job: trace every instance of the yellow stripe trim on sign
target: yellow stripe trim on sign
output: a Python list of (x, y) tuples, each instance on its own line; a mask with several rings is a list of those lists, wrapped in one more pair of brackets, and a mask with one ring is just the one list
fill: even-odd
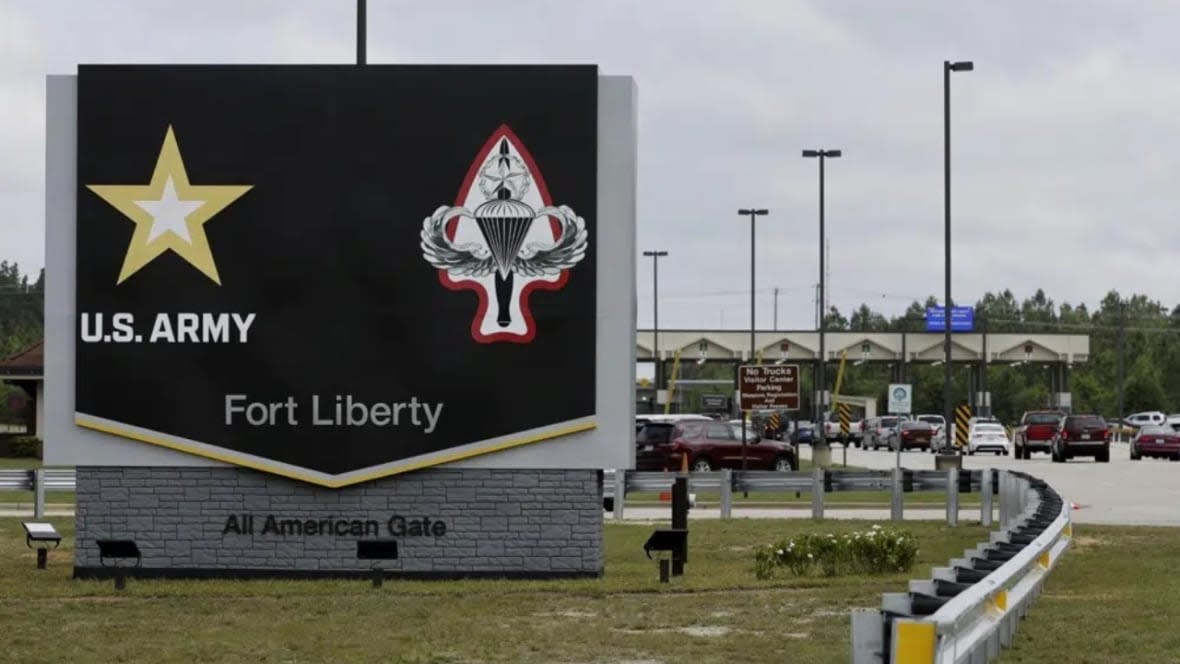
[(935, 625), (931, 623), (896, 621), (896, 627), (897, 641), (894, 648), (895, 657), (892, 661), (896, 664), (933, 664), (935, 660), (935, 650), (936, 638)]
[(153, 435), (94, 421), (81, 416), (75, 416), (75, 425), (152, 444), (242, 467), (258, 470), (330, 488), (336, 488), (470, 458), (519, 446), (595, 429), (597, 425), (593, 422), (573, 425), (466, 451), (442, 455), (430, 459), (398, 465), (354, 476), (344, 480), (328, 479), (256, 461), (229, 452), (209, 451), (166, 439), (158, 435)]

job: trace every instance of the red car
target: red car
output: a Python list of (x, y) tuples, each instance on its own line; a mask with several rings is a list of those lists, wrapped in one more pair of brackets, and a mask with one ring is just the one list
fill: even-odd
[(906, 420), (889, 433), (889, 449), (893, 451), (897, 450), (900, 443), (902, 451), (912, 449), (929, 450), (934, 436), (934, 428), (930, 423), (916, 420)]
[[(742, 469), (742, 442), (728, 423), (709, 421), (681, 421), (661, 431), (646, 432), (650, 424), (640, 431), (637, 442), (636, 470), (664, 470), (679, 471), (686, 455), (690, 471), (707, 472), (721, 468)], [(795, 450), (790, 443), (764, 438), (745, 444), (747, 469), (787, 471), (797, 469)]]
[(1075, 414), (1066, 416), (1062, 419), (1052, 442), (1051, 454), (1053, 462), (1064, 462), (1075, 456), (1093, 456), (1096, 462), (1110, 462), (1110, 432), (1105, 420), (1101, 416), (1093, 414)]
[(1143, 456), (1158, 458), (1167, 458), (1173, 461), (1180, 461), (1180, 433), (1170, 426), (1146, 425), (1141, 427), (1130, 441), (1130, 460), (1140, 460)]
[(1036, 451), (1052, 453), (1052, 444), (1062, 419), (1066, 415), (1062, 412), (1054, 410), (1026, 411), (1014, 433), (1014, 445), (1015, 459), (1029, 459), (1031, 452)]

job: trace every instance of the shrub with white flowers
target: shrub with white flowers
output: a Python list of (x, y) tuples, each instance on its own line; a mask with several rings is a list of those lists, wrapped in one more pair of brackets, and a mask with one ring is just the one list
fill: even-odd
[(782, 567), (796, 576), (803, 576), (817, 574), (830, 577), (845, 574), (883, 574), (909, 571), (916, 560), (919, 551), (916, 538), (908, 531), (896, 528), (874, 525), (870, 529), (842, 534), (807, 534), (758, 548), (755, 553), (755, 573), (758, 578), (771, 578)]

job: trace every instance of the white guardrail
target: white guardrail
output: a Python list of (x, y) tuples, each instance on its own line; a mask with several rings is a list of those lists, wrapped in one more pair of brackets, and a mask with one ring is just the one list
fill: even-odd
[(1070, 504), (1044, 482), (1023, 473), (1003, 471), (999, 472), (1000, 529), (990, 534), (990, 540), (964, 552), (963, 557), (951, 560), (949, 566), (934, 568), (931, 579), (911, 581), (909, 593), (884, 593), (881, 609), (856, 610), (852, 614), (852, 664), (984, 664), (998, 658), (1002, 649), (1011, 646), (1020, 620), (1040, 593), (1045, 579), (1071, 543), (1072, 531)]

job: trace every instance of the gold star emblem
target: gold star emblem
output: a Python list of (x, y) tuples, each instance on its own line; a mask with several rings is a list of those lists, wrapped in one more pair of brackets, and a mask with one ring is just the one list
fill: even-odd
[(87, 185), (88, 188), (133, 221), (136, 226), (117, 281), (118, 285), (165, 251), (171, 250), (220, 285), (220, 279), (204, 229), (206, 222), (253, 187), (249, 185), (193, 185), (189, 182), (173, 130), (169, 124), (149, 185)]

